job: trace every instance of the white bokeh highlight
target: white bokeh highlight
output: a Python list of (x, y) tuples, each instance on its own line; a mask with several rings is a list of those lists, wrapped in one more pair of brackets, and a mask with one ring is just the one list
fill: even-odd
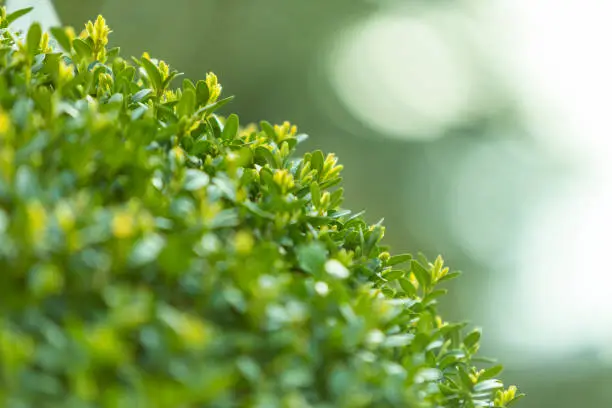
[(612, 240), (612, 129), (610, 96), (612, 92), (612, 54), (610, 50), (612, 3), (599, 1), (497, 0), (489, 4), (498, 11), (498, 24), (503, 24), (507, 34), (508, 79), (512, 79), (534, 136), (547, 148), (575, 169), (571, 178), (554, 194), (544, 197), (539, 206), (534, 207), (521, 237), (516, 267), (518, 283), (512, 306), (513, 324), (507, 327), (504, 337), (520, 348), (528, 347), (542, 355), (557, 355), (581, 349), (597, 350), (608, 355), (612, 347), (612, 268), (607, 256)]
[(465, 23), (458, 10), (446, 7), (419, 9), (399, 6), (381, 10), (365, 21), (360, 21), (340, 34), (331, 54), (329, 72), (334, 89), (344, 105), (354, 117), (385, 136), (398, 139), (426, 140), (439, 137), (444, 130), (470, 116), (472, 107), (479, 104), (475, 73), (470, 61), (462, 51), (448, 42), (454, 27)]

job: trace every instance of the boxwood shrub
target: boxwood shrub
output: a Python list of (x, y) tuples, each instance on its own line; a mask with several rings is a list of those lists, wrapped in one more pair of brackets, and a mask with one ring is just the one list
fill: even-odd
[(466, 331), (465, 325), (444, 321), (437, 313), (436, 300), (446, 292), (439, 285), (459, 275), (445, 267), (440, 256), (431, 263), (422, 256), (391, 255), (381, 242), (385, 229), (381, 222), (369, 225), (361, 214), (342, 208), (341, 166), (335, 156), (317, 150), (296, 157), (295, 147), (306, 138), (292, 124), (240, 124), (237, 114), (222, 117), (214, 112), (232, 98), (221, 98), (221, 86), (213, 73), (196, 82), (183, 78), (165, 62), (148, 56), (126, 59), (107, 45), (110, 30), (101, 16), (78, 35), (72, 28), (52, 28), (48, 34), (35, 22), (25, 34), (12, 31), (9, 24), (30, 9), (10, 14), (0, 9), (0, 395), (1, 407), (160, 407), (505, 407), (521, 396), (513, 386), (506, 389), (497, 378), (502, 368), (477, 357), (480, 331)]

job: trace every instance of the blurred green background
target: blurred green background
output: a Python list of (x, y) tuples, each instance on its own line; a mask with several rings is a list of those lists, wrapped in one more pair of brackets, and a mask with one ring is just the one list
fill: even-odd
[[(597, 59), (608, 32), (594, 29), (605, 25), (592, 1), (574, 8), (551, 2), (491, 0), (261, 0), (257, 1), (233, 0), (55, 0), (53, 4), (40, 0), (32, 18), (48, 26), (63, 23), (79, 28), (102, 12), (111, 28), (113, 45), (120, 45), (124, 56), (148, 53), (163, 59), (190, 78), (203, 78), (209, 70), (218, 74), (226, 95), (237, 95), (228, 109), (249, 120), (291, 121), (311, 136), (305, 148), (336, 152), (345, 166), (346, 207), (367, 210), (370, 222), (385, 217), (387, 241), (396, 251), (422, 251), (432, 257), (441, 252), (449, 264), (465, 272), (463, 279), (454, 282), (449, 297), (443, 301), (447, 319), (466, 319), (484, 328), (484, 354), (498, 357), (506, 365), (505, 382), (518, 384), (528, 396), (520, 405), (526, 408), (612, 407), (612, 305), (609, 294), (611, 281), (603, 258), (610, 238), (611, 177), (609, 130), (609, 65)], [(23, 7), (27, 1), (8, 2), (9, 8)]]

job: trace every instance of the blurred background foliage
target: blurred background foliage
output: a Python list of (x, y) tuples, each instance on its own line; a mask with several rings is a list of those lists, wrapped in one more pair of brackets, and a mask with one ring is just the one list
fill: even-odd
[[(505, 382), (519, 384), (527, 396), (521, 407), (612, 407), (612, 305), (609, 299), (610, 280), (600, 257), (609, 239), (610, 200), (606, 154), (611, 146), (601, 138), (610, 128), (597, 99), (611, 83), (601, 83), (605, 68), (587, 73), (583, 66), (601, 41), (601, 32), (589, 30), (600, 22), (590, 0), (582, 7), (556, 6), (556, 2), (516, 0), (375, 0), (262, 0), (249, 2), (236, 0), (105, 0), (54, 0), (55, 14), (49, 2), (29, 1), (39, 8), (32, 17), (49, 26), (60, 22), (78, 28), (101, 12), (113, 30), (111, 45), (121, 45), (123, 55), (141, 55), (144, 51), (163, 59), (190, 78), (202, 79), (209, 70), (218, 73), (226, 95), (237, 95), (226, 111), (238, 112), (243, 120), (291, 121), (311, 136), (305, 148), (336, 152), (345, 166), (346, 207), (367, 210), (369, 222), (385, 217), (388, 243), (398, 252), (420, 250), (432, 257), (441, 252), (449, 264), (465, 272), (443, 304), (448, 319), (467, 319), (484, 328), (484, 353), (500, 358), (507, 367)], [(579, 31), (573, 24), (588, 12)], [(24, 6), (25, 1), (8, 2), (9, 7)]]

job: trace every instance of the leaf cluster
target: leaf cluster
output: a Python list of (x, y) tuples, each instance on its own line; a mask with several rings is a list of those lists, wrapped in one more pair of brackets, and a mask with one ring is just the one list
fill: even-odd
[(506, 407), (520, 396), (496, 379), (502, 367), (476, 368), (480, 331), (464, 332), (465, 324), (447, 323), (437, 314), (436, 301), (445, 291), (439, 285), (459, 275), (445, 267), (440, 257), (433, 262), (407, 254), (392, 256), (381, 242), (385, 229), (381, 222), (371, 225), (358, 213), (342, 208), (341, 168), (335, 156), (317, 150), (296, 158), (293, 151), (307, 137), (290, 124), (241, 125), (237, 114), (224, 117), (214, 113), (231, 98), (221, 98), (221, 85), (211, 72), (201, 81), (178, 80), (180, 73), (148, 55), (128, 60), (107, 45), (110, 30), (101, 16), (78, 35), (70, 28), (53, 28), (47, 34), (35, 23), (24, 36), (11, 30), (9, 24), (28, 10), (7, 14), (3, 7), (0, 14), (0, 311), (0, 405), (8, 407), (409, 407)]

